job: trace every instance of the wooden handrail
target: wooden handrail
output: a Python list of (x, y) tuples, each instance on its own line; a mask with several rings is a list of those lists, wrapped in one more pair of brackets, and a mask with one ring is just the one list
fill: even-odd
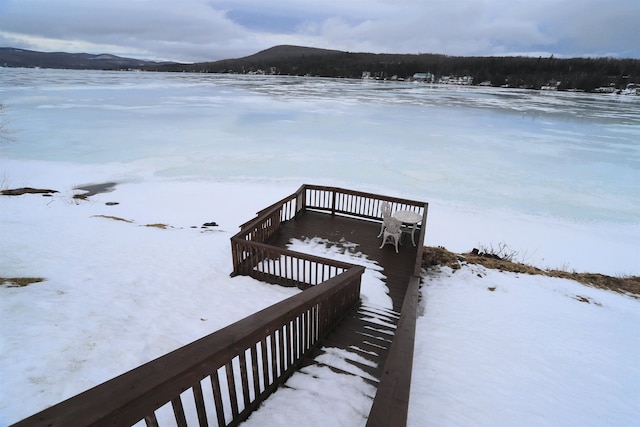
[(303, 289), (319, 284), (355, 266), (354, 265), (340, 261), (284, 249), (253, 241), (249, 241), (239, 238), (232, 238), (232, 258), (240, 260), (234, 267), (235, 269), (233, 275), (247, 275), (259, 280), (284, 286), (296, 286)]
[[(391, 206), (392, 211), (401, 210), (409, 210), (417, 213), (422, 216), (417, 245), (417, 251), (413, 274), (420, 275), (426, 227), (428, 203), (407, 199), (385, 196), (335, 187), (304, 184), (294, 193), (258, 212), (255, 218), (241, 225), (241, 230), (232, 238), (233, 268), (232, 275), (246, 274), (250, 271), (240, 266), (247, 261), (243, 255), (251, 254), (251, 250), (243, 252), (246, 248), (240, 249), (239, 245), (242, 240), (254, 242), (266, 243), (279, 229), (281, 222), (292, 220), (299, 214), (308, 209), (327, 212), (333, 215), (344, 215), (367, 220), (382, 221), (381, 203), (386, 200)], [(299, 256), (304, 259), (304, 254)]]
[[(360, 285), (364, 267), (356, 266), (339, 275), (224, 328), (19, 422), (14, 427), (38, 426), (105, 425), (132, 425), (143, 419), (150, 425), (157, 425), (155, 410), (170, 403), (178, 426), (187, 422), (183, 405), (188, 401), (197, 408), (196, 413), (201, 426), (217, 420), (218, 425), (236, 425), (243, 420), (270, 394), (291, 375), (313, 346), (317, 345), (359, 301)], [(206, 396), (214, 402), (205, 407)]]
[[(269, 213), (294, 199), (298, 202), (296, 214), (308, 209), (327, 212), (333, 215), (344, 215), (369, 220), (380, 221), (382, 218), (381, 205), (384, 200), (389, 203), (392, 211), (407, 210), (415, 212), (422, 216), (419, 231), (413, 275), (406, 292), (397, 329), (384, 368), (383, 374), (367, 423), (367, 427), (400, 426), (406, 425), (411, 378), (419, 288), (419, 277), (421, 272), (428, 211), (428, 203), (405, 199), (385, 196), (333, 187), (309, 185), (303, 185), (297, 192), (259, 213), (255, 221), (246, 223), (254, 227), (264, 222)], [(270, 279), (277, 283), (281, 278), (263, 274), (262, 280)], [(251, 266), (249, 273), (256, 277), (255, 267)], [(256, 248), (260, 248), (256, 242), (250, 242)], [(246, 231), (235, 236), (248, 235)], [(236, 245), (240, 246), (240, 242), (236, 240)], [(302, 259), (308, 255), (301, 255)]]
[(367, 420), (366, 427), (373, 427), (406, 426), (411, 382), (417, 312), (419, 300), (419, 277), (413, 277), (410, 281), (401, 310), (401, 314), (393, 340), (383, 369), (383, 373)]
[[(268, 282), (309, 289), (170, 353), (19, 422), (13, 426), (130, 425), (144, 419), (148, 426), (157, 425), (156, 412), (161, 406), (171, 409), (178, 425), (186, 425), (188, 417), (196, 417), (200, 425), (209, 425), (208, 416), (216, 420), (219, 426), (235, 426), (245, 419), (270, 394), (291, 375), (304, 358), (359, 302), (361, 279), (365, 267), (270, 246), (269, 241), (278, 233), (282, 222), (292, 220), (307, 209), (311, 209), (376, 221), (381, 220), (381, 201), (388, 201), (394, 209), (410, 210), (422, 215), (414, 276), (418, 276), (420, 271), (428, 207), (426, 203), (330, 187), (303, 185), (295, 193), (260, 211), (255, 218), (242, 225), (240, 232), (231, 238), (234, 274), (246, 274)], [(369, 420), (389, 420), (370, 426), (405, 425), (410, 382), (419, 280), (414, 277), (409, 284), (396, 334), (391, 347)], [(195, 414), (184, 413), (185, 399), (195, 408)], [(205, 406), (205, 393), (214, 401)]]
[(420, 232), (418, 236), (416, 260), (414, 266), (413, 275), (420, 275), (422, 267), (422, 256), (424, 248), (428, 209), (428, 203), (408, 199), (386, 196), (334, 187), (311, 185), (304, 185), (297, 191), (304, 191), (306, 196), (303, 208), (329, 212), (333, 215), (338, 214), (364, 219), (378, 221), (382, 220), (381, 204), (384, 200), (389, 203), (392, 211), (403, 210), (413, 211), (422, 216), (419, 228)]

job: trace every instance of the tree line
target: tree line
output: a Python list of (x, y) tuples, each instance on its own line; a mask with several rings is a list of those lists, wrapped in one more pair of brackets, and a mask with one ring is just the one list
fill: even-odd
[(306, 76), (360, 78), (365, 71), (377, 79), (409, 79), (416, 73), (431, 73), (437, 78), (444, 76), (471, 76), (474, 84), (536, 89), (553, 84), (559, 90), (576, 90), (591, 91), (603, 87), (614, 87), (622, 90), (630, 83), (640, 83), (640, 59), (595, 58), (515, 57), (461, 57), (431, 54), (385, 54), (355, 53), (309, 48), (278, 46), (249, 57), (191, 64), (169, 64), (155, 68), (164, 71), (181, 71), (215, 73), (257, 73)]

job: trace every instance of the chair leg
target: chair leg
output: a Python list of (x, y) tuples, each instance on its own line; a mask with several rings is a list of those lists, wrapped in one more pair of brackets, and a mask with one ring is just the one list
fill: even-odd
[(377, 237), (380, 238), (382, 235), (384, 231), (385, 227), (384, 223), (382, 223), (381, 226), (380, 232)]
[(382, 243), (380, 247), (381, 250), (383, 248), (385, 244), (393, 244), (395, 248), (396, 253), (399, 253), (398, 246), (400, 242), (401, 234), (399, 235), (384, 235)]

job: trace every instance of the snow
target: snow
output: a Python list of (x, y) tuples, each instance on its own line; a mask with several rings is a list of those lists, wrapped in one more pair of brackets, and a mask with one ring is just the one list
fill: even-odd
[(418, 321), (409, 420), (409, 426), (630, 426), (637, 425), (640, 415), (638, 403), (640, 396), (640, 312), (637, 300), (608, 291), (587, 287), (569, 280), (501, 272), (467, 264), (458, 272), (444, 267), (440, 273), (429, 275), (423, 288), (424, 314)]
[[(253, 217), (255, 212), (296, 189), (262, 183), (225, 183), (160, 179), (116, 185), (114, 191), (95, 195), (84, 201), (73, 199), (73, 187), (86, 180), (60, 174), (53, 181), (58, 192), (51, 197), (31, 195), (0, 197), (1, 270), (6, 277), (44, 277), (45, 281), (20, 288), (0, 286), (1, 337), (0, 368), (2, 379), (0, 413), (2, 425), (12, 423), (298, 292), (292, 289), (264, 284), (244, 277), (229, 278), (231, 263), (229, 239), (239, 224)], [(589, 288), (568, 280), (497, 272), (469, 265), (454, 273), (448, 269), (424, 275), (424, 315), (419, 317), (409, 418), (410, 426), (479, 425), (631, 425), (639, 419), (640, 375), (638, 360), (640, 313), (637, 300), (607, 291)], [(291, 378), (288, 387), (276, 393), (248, 420), (248, 425), (283, 425), (298, 416), (308, 425), (364, 425), (375, 390), (360, 377), (341, 376), (325, 367), (306, 367)], [(363, 287), (364, 303), (383, 310), (390, 306), (381, 281), (384, 273), (354, 248), (341, 253), (327, 249), (324, 241), (312, 240), (290, 242), (293, 249), (360, 263), (367, 266)], [(325, 364), (340, 367), (350, 355), (327, 348)], [(201, 228), (202, 223), (216, 221), (219, 227)], [(165, 230), (145, 225), (166, 224)]]

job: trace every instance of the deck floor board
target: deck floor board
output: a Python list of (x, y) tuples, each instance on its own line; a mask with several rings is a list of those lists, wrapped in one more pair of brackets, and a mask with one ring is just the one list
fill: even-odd
[(292, 239), (304, 240), (314, 238), (326, 239), (328, 246), (347, 246), (351, 244), (357, 245), (355, 251), (364, 253), (368, 259), (376, 262), (382, 269), (381, 273), (385, 276), (384, 282), (388, 289), (388, 294), (392, 301), (392, 307), (382, 308), (368, 305), (366, 301), (362, 301), (361, 305), (344, 319), (333, 332), (329, 334), (322, 344), (322, 348), (315, 350), (304, 364), (317, 364), (315, 358), (324, 353), (329, 348), (355, 353), (373, 363), (365, 365), (358, 362), (351, 362), (357, 369), (365, 373), (362, 377), (368, 382), (376, 383), (381, 379), (382, 372), (409, 281), (412, 275), (417, 255), (417, 248), (412, 245), (409, 236), (404, 236), (403, 244), (399, 246), (399, 254), (392, 245), (386, 245), (380, 250), (381, 238), (376, 237), (380, 231), (380, 223), (319, 212), (307, 211), (294, 219), (283, 223), (278, 234), (270, 244), (278, 247), (287, 248)]

